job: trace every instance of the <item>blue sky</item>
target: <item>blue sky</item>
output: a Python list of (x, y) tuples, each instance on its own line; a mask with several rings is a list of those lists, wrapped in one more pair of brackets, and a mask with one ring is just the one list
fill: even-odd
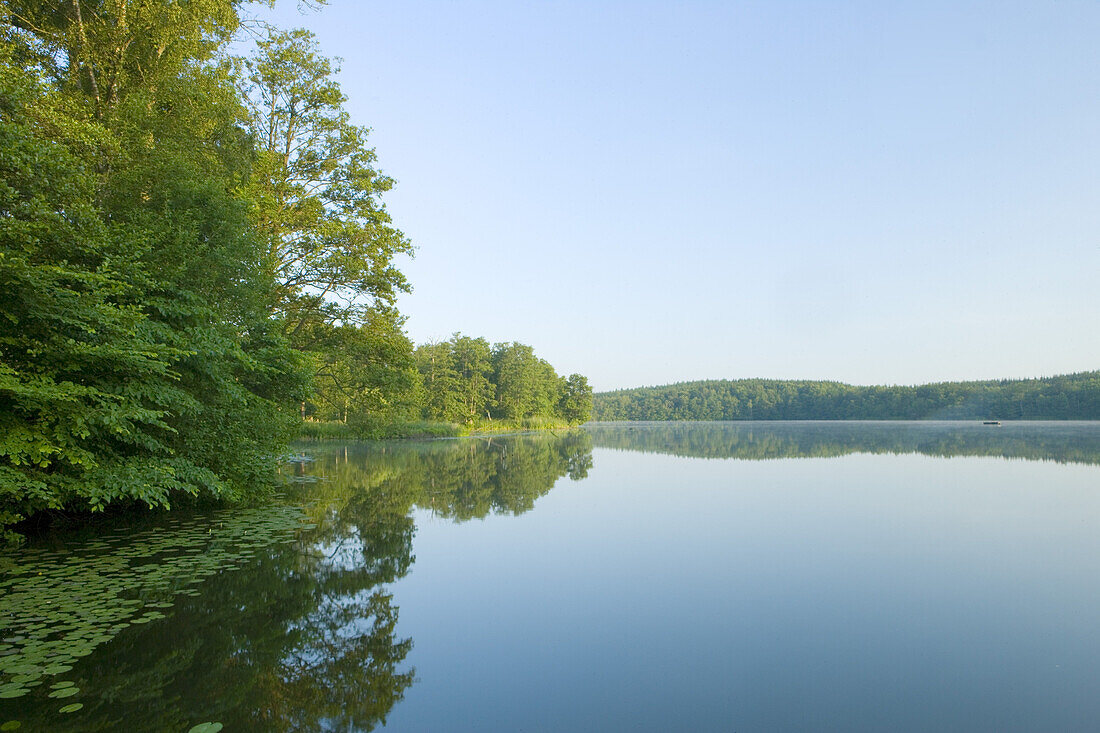
[(280, 25), (310, 28), (327, 54), (343, 58), (341, 79), (354, 120), (370, 127), (382, 168), (399, 182), (385, 200), (396, 223), (419, 249), (403, 266), (415, 289), (399, 302), (413, 340), (446, 339), (453, 332), (530, 344), (562, 373), (582, 372), (597, 390), (709, 378), (825, 378), (863, 384), (1047, 375), (1100, 368), (1100, 4), (1089, 2), (520, 2), (333, 1), (318, 13), (299, 14), (293, 0), (283, 0), (270, 16)]

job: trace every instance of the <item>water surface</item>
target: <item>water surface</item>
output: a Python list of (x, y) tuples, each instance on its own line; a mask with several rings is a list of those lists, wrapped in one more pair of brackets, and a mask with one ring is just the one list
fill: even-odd
[(227, 730), (524, 730), (1092, 730), (1100, 716), (1100, 531), (1100, 424), (1008, 423), (1000, 427), (953, 423), (697, 423), (693, 424), (604, 424), (565, 434), (354, 446), (313, 444), (314, 462), (288, 470), (303, 475), (281, 504), (240, 517), (231, 512), (172, 519), (136, 533), (116, 531), (98, 540), (50, 537), (0, 561), (0, 689), (24, 693), (0, 700), (0, 723), (18, 719), (25, 730), (185, 730), (204, 722), (221, 722)]

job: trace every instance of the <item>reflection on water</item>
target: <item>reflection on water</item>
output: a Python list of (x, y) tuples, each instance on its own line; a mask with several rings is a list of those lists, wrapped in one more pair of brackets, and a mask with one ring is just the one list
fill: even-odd
[(368, 443), (349, 446), (322, 443), (305, 446), (315, 459), (310, 471), (311, 475), (323, 477), (319, 491), (324, 495), (349, 497), (360, 493), (347, 487), (376, 487), (402, 505), (405, 512), (414, 505), (430, 509), (438, 515), (461, 521), (485, 516), (491, 513), (518, 515), (533, 508), (536, 500), (548, 492), (559, 478), (584, 479), (592, 466), (591, 437), (583, 430), (574, 430), (558, 434), (526, 435), (471, 439), (416, 442)]
[[(16, 554), (0, 555), (0, 722), (31, 731), (186, 731), (203, 722), (222, 723), (225, 731), (512, 730), (1093, 730), (1100, 710), (1094, 687), (1100, 676), (1100, 533), (1100, 423), (1010, 423), (997, 427), (958, 423), (663, 423), (592, 426), (567, 433), (383, 444), (299, 446), (313, 461), (286, 467), (291, 488), (273, 507), (168, 516), (140, 529), (102, 525), (88, 536), (43, 536)], [(941, 460), (957, 456), (989, 456), (1023, 460)]]
[(417, 569), (395, 586), (406, 627), (418, 642), (410, 656), (419, 678), (387, 721), (391, 730), (689, 731), (1093, 731), (1100, 713), (1095, 684), (1100, 677), (1100, 468), (1095, 463), (1100, 426), (1094, 425), (779, 424), (592, 426), (594, 465), (583, 484), (561, 483), (528, 514), (461, 526), (418, 516)]
[(1100, 422), (1007, 422), (993, 427), (979, 422), (941, 421), (776, 421), (772, 422), (687, 422), (597, 423), (586, 426), (597, 447), (690, 457), (756, 460), (787, 458), (833, 457), (856, 453), (891, 454), (918, 453), (933, 456), (990, 456), (1094, 464), (1100, 463)]
[[(389, 586), (408, 574), (413, 564), (414, 506), (460, 522), (485, 515), (525, 513), (564, 476), (581, 480), (592, 465), (590, 437), (581, 430), (563, 434), (417, 443), (308, 447), (316, 459), (306, 470), (319, 481), (305, 482), (280, 506), (251, 512), (239, 522), (231, 512), (168, 518), (157, 526), (134, 534), (121, 530), (99, 539), (44, 538), (0, 562), (0, 726), (18, 721), (22, 730), (186, 730), (202, 722), (221, 722), (227, 730), (370, 730), (383, 723), (417, 677), (406, 660), (414, 641), (397, 633), (398, 611)], [(118, 581), (108, 585), (114, 603), (105, 603), (95, 582), (73, 583), (79, 572), (91, 580), (108, 572)], [(137, 626), (126, 620), (151, 606)], [(144, 573), (143, 582), (123, 582), (132, 573)], [(51, 611), (61, 599), (64, 612)]]

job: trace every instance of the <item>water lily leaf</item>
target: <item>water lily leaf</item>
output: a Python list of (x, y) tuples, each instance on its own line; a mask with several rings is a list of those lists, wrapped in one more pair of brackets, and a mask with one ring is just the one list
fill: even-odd
[(203, 722), (191, 728), (187, 733), (216, 733), (222, 730), (223, 724), (219, 722)]

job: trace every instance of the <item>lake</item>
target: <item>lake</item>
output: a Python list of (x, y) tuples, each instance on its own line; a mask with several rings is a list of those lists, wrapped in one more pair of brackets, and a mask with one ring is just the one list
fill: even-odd
[(296, 445), (311, 461), (288, 464), (286, 492), (268, 507), (171, 515), (128, 527), (108, 522), (83, 532), (44, 536), (0, 557), (0, 730), (159, 731), (272, 730), (513, 731), (1096, 730), (1100, 703), (1100, 423), (847, 423), (597, 423), (572, 432), (422, 442)]

